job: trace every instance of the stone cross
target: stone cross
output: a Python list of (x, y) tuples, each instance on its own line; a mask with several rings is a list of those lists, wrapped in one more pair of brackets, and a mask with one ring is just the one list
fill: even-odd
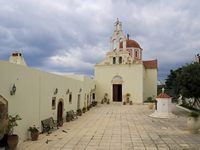
[(162, 89), (162, 93), (164, 93), (165, 89), (163, 87)]

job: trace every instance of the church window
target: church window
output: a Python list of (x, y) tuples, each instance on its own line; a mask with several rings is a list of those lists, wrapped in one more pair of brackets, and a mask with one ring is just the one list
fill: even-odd
[(113, 49), (116, 49), (117, 48), (117, 44), (116, 40), (113, 40)]
[(56, 107), (56, 97), (52, 97), (52, 109), (54, 110)]
[(135, 51), (135, 57), (138, 58), (138, 51)]
[(119, 64), (123, 63), (122, 62), (122, 57), (119, 57)]
[(113, 64), (116, 64), (116, 57), (113, 57)]
[(95, 93), (92, 94), (92, 99), (95, 100)]
[(69, 96), (69, 102), (71, 105), (72, 101), (72, 93), (70, 93)]

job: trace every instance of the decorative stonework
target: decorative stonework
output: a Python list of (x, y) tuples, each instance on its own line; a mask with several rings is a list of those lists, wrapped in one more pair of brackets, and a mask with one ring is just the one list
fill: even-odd
[(117, 75), (115, 76), (114, 76), (111, 82), (113, 84), (122, 84), (123, 82), (123, 80), (121, 76)]

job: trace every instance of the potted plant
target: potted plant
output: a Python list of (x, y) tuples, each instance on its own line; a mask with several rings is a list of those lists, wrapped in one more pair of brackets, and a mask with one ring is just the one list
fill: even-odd
[(87, 107), (87, 111), (91, 110), (90, 109), (89, 104)]
[(80, 109), (77, 110), (77, 115), (80, 116), (82, 116), (82, 110)]
[(60, 125), (60, 128), (63, 124), (63, 118), (60, 118), (57, 123), (59, 127)]
[(94, 107), (97, 105), (97, 101), (92, 101), (93, 108)]
[(190, 132), (191, 133), (196, 134), (194, 133), (198, 133), (198, 131), (200, 128), (200, 119), (199, 118), (200, 114), (196, 112), (191, 112), (188, 117), (187, 122), (187, 126)]
[(9, 115), (8, 118), (8, 123), (7, 132), (8, 136), (7, 141), (9, 149), (16, 149), (18, 143), (18, 139), (19, 139), (18, 135), (14, 134), (14, 127), (18, 126), (17, 121), (21, 120), (22, 118), (18, 115), (14, 115), (16, 116)]
[(31, 128), (30, 126), (28, 130), (29, 132), (30, 130), (31, 136), (32, 141), (36, 141), (37, 140), (39, 136), (39, 132), (38, 127), (37, 128), (34, 124)]
[(101, 102), (101, 104), (104, 104), (104, 99), (102, 99)]
[(126, 95), (126, 102), (129, 103), (130, 99), (130, 93), (126, 93), (125, 97)]
[(131, 105), (133, 105), (133, 102), (131, 101), (128, 103)]
[(126, 103), (127, 102), (123, 101), (123, 105), (126, 105)]
[(66, 112), (66, 122), (69, 122), (73, 120), (72, 117), (71, 113), (70, 112)]
[(86, 112), (86, 108), (84, 107), (83, 106), (82, 112), (85, 113)]
[(148, 97), (146, 101), (147, 103), (148, 101), (148, 107), (149, 109), (153, 109), (154, 107), (154, 101), (152, 97)]
[(106, 104), (108, 100), (108, 93), (105, 93), (104, 96), (103, 100)]
[(108, 104), (110, 104), (110, 100), (108, 98), (107, 103)]

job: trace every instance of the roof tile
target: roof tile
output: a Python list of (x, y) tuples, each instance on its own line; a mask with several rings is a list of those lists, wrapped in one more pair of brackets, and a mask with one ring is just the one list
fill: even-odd
[(143, 61), (143, 64), (146, 69), (153, 69), (157, 68), (157, 60), (149, 60), (147, 61)]

